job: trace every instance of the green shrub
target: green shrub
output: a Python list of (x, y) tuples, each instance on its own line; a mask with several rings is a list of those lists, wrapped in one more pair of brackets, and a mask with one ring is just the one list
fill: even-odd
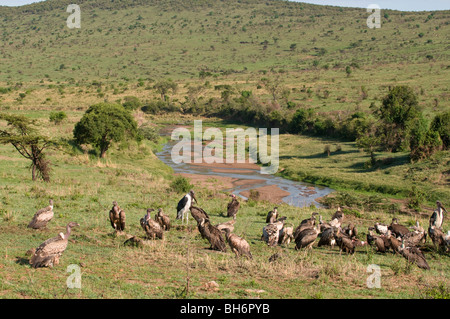
[(186, 193), (190, 191), (193, 187), (192, 183), (191, 185), (188, 179), (182, 176), (178, 176), (173, 181), (170, 186), (172, 190), (178, 193)]
[(62, 121), (67, 118), (67, 114), (65, 112), (61, 111), (57, 112), (51, 112), (49, 116), (49, 121), (52, 122), (57, 125), (60, 124), (61, 124)]

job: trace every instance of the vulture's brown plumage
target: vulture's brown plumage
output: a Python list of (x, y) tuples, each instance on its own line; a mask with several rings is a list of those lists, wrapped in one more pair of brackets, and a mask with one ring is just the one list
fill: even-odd
[(401, 243), (389, 229), (387, 233), (386, 232), (386, 237), (388, 241), (389, 245), (389, 246), (393, 251), (395, 253), (399, 253), (399, 249), (401, 245)]
[(116, 231), (124, 231), (125, 227), (126, 219), (125, 213), (119, 206), (117, 202), (118, 201), (113, 201), (113, 206), (110, 211), (109, 214), (111, 225)]
[(374, 227), (373, 229), (369, 229), (369, 233), (367, 235), (367, 240), (368, 244), (372, 246), (375, 245), (377, 252), (384, 253), (389, 249), (390, 245), (388, 240), (385, 235), (375, 235), (373, 232)]
[(399, 253), (410, 262), (415, 264), (420, 268), (424, 269), (429, 270), (430, 268), (423, 253), (421, 252), (419, 248), (412, 246), (414, 247), (406, 247), (404, 241), (403, 241), (399, 249)]
[(209, 220), (209, 216), (208, 215), (202, 208), (194, 206), (191, 206), (190, 209), (191, 214), (193, 217), (197, 222), (199, 224), (203, 218), (204, 219)]
[(49, 204), (50, 205), (37, 211), (34, 216), (30, 223), (28, 224), (28, 228), (39, 229), (46, 227), (49, 221), (53, 218), (54, 214), (53, 209), (53, 201), (54, 200), (50, 199)]
[(147, 213), (144, 217), (140, 219), (140, 222), (141, 226), (145, 232), (148, 239), (154, 239), (158, 238), (160, 239), (164, 239), (164, 231), (161, 225), (156, 221), (151, 218), (151, 213), (155, 210), (150, 208), (148, 210), (147, 208)]
[(389, 230), (398, 237), (402, 237), (406, 234), (410, 232), (410, 230), (405, 226), (398, 223), (398, 219), (393, 217), (391, 225), (388, 227), (388, 231)]
[(60, 233), (56, 236), (45, 241), (35, 250), (33, 255), (30, 260), (30, 264), (31, 264), (33, 268), (44, 267), (52, 267), (59, 264), (59, 259), (63, 253), (66, 249), (68, 244), (68, 239), (71, 233), (71, 229), (74, 227), (79, 226), (79, 224), (74, 222), (70, 222), (66, 227), (66, 233)]
[(236, 219), (236, 215), (240, 207), (240, 203), (237, 199), (235, 194), (231, 194), (232, 199), (230, 203), (227, 206), (227, 217), (231, 217), (234, 219)]
[(348, 254), (353, 254), (355, 250), (355, 242), (345, 234), (338, 231), (336, 235), (336, 242), (339, 247), (341, 252), (345, 252)]
[(163, 212), (162, 208), (159, 208), (158, 211), (155, 216), (155, 220), (160, 224), (163, 229), (163, 230), (167, 231), (170, 230), (171, 226), (170, 220), (169, 216), (168, 216)]
[(320, 232), (320, 225), (317, 225), (317, 227), (307, 228), (303, 230), (299, 233), (295, 239), (296, 246), (295, 248), (296, 250), (300, 249), (305, 248), (311, 249), (314, 243)]
[(333, 227), (329, 227), (327, 228), (321, 232), (320, 237), (318, 244), (318, 247), (325, 246), (330, 246), (333, 248), (336, 244), (336, 240), (335, 235), (337, 231), (337, 229)]
[(210, 244), (210, 249), (219, 251), (226, 252), (226, 244), (221, 232), (218, 228), (211, 224), (209, 220), (202, 218), (199, 224), (198, 225), (199, 230), (203, 238), (206, 238)]
[(429, 237), (430, 237), (433, 243), (433, 244), (436, 248), (443, 249), (447, 246), (447, 244), (444, 237), (445, 236), (441, 229), (437, 228), (433, 225), (431, 225), (428, 230)]
[(278, 208), (276, 207), (275, 206), (273, 210), (268, 212), (266, 219), (266, 223), (274, 223), (278, 218)]
[(313, 212), (310, 218), (302, 220), (298, 227), (294, 230), (294, 235), (293, 233), (294, 239), (294, 240), (298, 237), (299, 233), (306, 229), (315, 227), (316, 221), (316, 217), (314, 217), (318, 214), (315, 212)]
[(235, 253), (236, 257), (245, 256), (250, 259), (253, 259), (252, 255), (250, 251), (250, 246), (246, 240), (232, 233), (231, 233), (230, 229), (226, 228), (225, 230), (225, 234), (226, 240), (228, 243), (232, 251)]

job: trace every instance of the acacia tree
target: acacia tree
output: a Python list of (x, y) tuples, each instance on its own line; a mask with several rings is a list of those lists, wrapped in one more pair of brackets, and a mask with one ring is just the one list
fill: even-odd
[(25, 158), (31, 160), (32, 181), (36, 180), (38, 177), (42, 178), (46, 182), (50, 181), (50, 161), (45, 158), (44, 150), (51, 146), (58, 144), (47, 137), (39, 134), (37, 129), (32, 126), (37, 126), (36, 121), (30, 119), (24, 116), (18, 115), (0, 114), (0, 120), (6, 121), (7, 125), (6, 127), (0, 128), (0, 144), (10, 144)]
[(128, 137), (137, 137), (137, 124), (130, 112), (121, 105), (108, 103), (100, 103), (91, 106), (85, 113), (79, 122), (75, 125), (74, 132), (74, 138), (78, 144), (90, 144), (100, 149), (100, 157), (104, 158), (107, 150), (108, 150), (112, 142), (119, 142)]
[(177, 83), (176, 83), (171, 80), (161, 80), (156, 83), (153, 88), (161, 95), (161, 100), (165, 101), (163, 100), (167, 99), (165, 97), (168, 93), (169, 91), (173, 91), (171, 92), (174, 93), (176, 92), (178, 87)]

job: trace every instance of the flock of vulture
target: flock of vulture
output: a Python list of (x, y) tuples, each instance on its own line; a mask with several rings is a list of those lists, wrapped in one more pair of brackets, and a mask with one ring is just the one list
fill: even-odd
[[(375, 223), (373, 227), (369, 227), (366, 241), (358, 240), (358, 231), (354, 224), (350, 223), (344, 227), (343, 223), (345, 218), (344, 214), (339, 207), (328, 222), (323, 221), (322, 216), (316, 221), (317, 212), (312, 213), (311, 217), (301, 221), (295, 229), (293, 225), (286, 222), (286, 217), (279, 216), (278, 207), (268, 213), (266, 220), (267, 225), (263, 227), (261, 239), (269, 246), (289, 245), (291, 241), (295, 242), (295, 250), (311, 249), (318, 238), (318, 247), (324, 246), (339, 247), (341, 253), (353, 254), (356, 248), (367, 245), (374, 246), (378, 252), (385, 253), (390, 250), (394, 253), (402, 255), (410, 262), (424, 269), (430, 269), (425, 257), (420, 249), (420, 245), (426, 242), (428, 234), (436, 248), (448, 251), (450, 247), (450, 230), (445, 234), (442, 228), (445, 209), (438, 200), (437, 208), (432, 214), (429, 220), (428, 233), (418, 224), (410, 228), (400, 224), (395, 217), (390, 225)], [(232, 199), (227, 208), (227, 215), (231, 220), (217, 225), (213, 225), (207, 213), (202, 209), (193, 205), (197, 200), (192, 190), (179, 201), (177, 208), (177, 218), (187, 225), (189, 212), (197, 223), (197, 227), (201, 237), (209, 242), (210, 249), (223, 252), (227, 251), (227, 243), (236, 257), (244, 256), (253, 259), (248, 242), (243, 238), (233, 233), (237, 214), (240, 207), (239, 202), (234, 194), (230, 195)], [(66, 228), (66, 233), (60, 233), (56, 236), (45, 241), (37, 248), (26, 252), (31, 255), (30, 262), (33, 268), (42, 267), (52, 267), (59, 263), (59, 259), (67, 247), (71, 229), (80, 225), (71, 221)], [(164, 239), (165, 233), (171, 229), (171, 220), (160, 207), (152, 219), (153, 208), (148, 208), (145, 216), (140, 219), (140, 224), (145, 233), (147, 239)], [(115, 200), (108, 216), (112, 227), (117, 233), (125, 230), (126, 218), (125, 213)], [(53, 217), (53, 201), (49, 200), (51, 205), (36, 212), (28, 227), (36, 229), (44, 228)], [(124, 244), (141, 244), (143, 240), (136, 236), (131, 236)], [(276, 259), (276, 254), (271, 257), (269, 261)]]

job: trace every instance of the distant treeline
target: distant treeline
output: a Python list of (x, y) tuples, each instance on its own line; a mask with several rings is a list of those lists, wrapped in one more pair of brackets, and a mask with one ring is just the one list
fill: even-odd
[(450, 111), (438, 114), (430, 121), (426, 119), (419, 108), (418, 97), (410, 87), (402, 86), (391, 88), (379, 107), (373, 106), (371, 112), (354, 112), (344, 117), (317, 112), (312, 108), (299, 107), (292, 102), (288, 102), (283, 105), (276, 101), (263, 100), (248, 91), (241, 91), (239, 97), (232, 98), (228, 86), (220, 86), (221, 98), (198, 98), (194, 96), (186, 97), (186, 101), (180, 104), (171, 102), (169, 98), (155, 100), (142, 107), (143, 112), (154, 114), (169, 112), (179, 112), (190, 114), (208, 116), (215, 116), (238, 123), (251, 126), (266, 127), (278, 127), (282, 133), (299, 134), (324, 137), (336, 138), (348, 141), (356, 141), (359, 147), (371, 155), (371, 161), (367, 164), (368, 168), (376, 164), (375, 152), (382, 151), (394, 152), (409, 151), (412, 161), (418, 161), (428, 157), (437, 151), (450, 149)]

